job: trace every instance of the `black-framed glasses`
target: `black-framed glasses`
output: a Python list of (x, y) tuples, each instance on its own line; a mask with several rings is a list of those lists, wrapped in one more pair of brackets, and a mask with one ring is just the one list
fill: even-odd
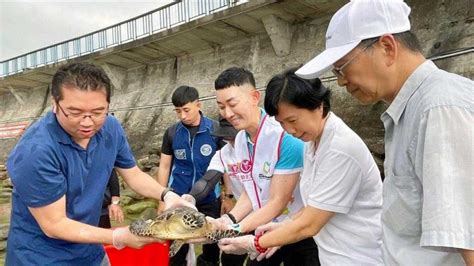
[(56, 103), (59, 108), (66, 118), (67, 118), (71, 121), (78, 122), (89, 117), (92, 121), (96, 122), (101, 121), (107, 116), (108, 112), (108, 107), (104, 110), (99, 111), (95, 111), (88, 114), (83, 112), (77, 113), (66, 113), (57, 100)]
[(342, 65), (338, 67), (333, 67), (332, 71), (335, 76), (338, 77), (344, 78), (345, 76), (343, 69), (349, 65), (352, 62), (361, 54), (378, 41), (378, 37), (377, 39), (370, 43), (361, 50), (354, 56)]

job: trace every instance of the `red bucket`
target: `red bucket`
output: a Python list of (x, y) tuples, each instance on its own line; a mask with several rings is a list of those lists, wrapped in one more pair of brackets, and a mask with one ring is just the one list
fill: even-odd
[(126, 247), (120, 250), (115, 249), (113, 246), (109, 245), (104, 246), (106, 252), (109, 258), (111, 266), (130, 266), (134, 265), (147, 266), (168, 266), (168, 262), (169, 260), (168, 256), (169, 246), (168, 242), (162, 244), (160, 243), (154, 243), (143, 246), (141, 249), (137, 249)]

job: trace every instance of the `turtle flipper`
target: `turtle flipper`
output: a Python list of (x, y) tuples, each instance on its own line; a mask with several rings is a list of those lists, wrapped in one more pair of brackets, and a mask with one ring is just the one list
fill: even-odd
[(245, 235), (234, 229), (228, 229), (226, 230), (217, 230), (210, 233), (206, 235), (207, 236), (205, 237), (214, 242), (218, 242), (220, 239), (227, 238), (232, 238)]
[(186, 241), (178, 240), (172, 240), (170, 241), (169, 252), (169, 257), (172, 257), (176, 255), (185, 242)]

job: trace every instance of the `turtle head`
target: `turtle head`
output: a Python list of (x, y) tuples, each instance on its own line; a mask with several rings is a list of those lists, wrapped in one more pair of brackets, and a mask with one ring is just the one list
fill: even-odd
[(205, 216), (203, 213), (197, 212), (191, 212), (183, 215), (183, 219), (182, 220), (185, 226), (191, 229), (198, 229), (203, 227), (206, 222)]

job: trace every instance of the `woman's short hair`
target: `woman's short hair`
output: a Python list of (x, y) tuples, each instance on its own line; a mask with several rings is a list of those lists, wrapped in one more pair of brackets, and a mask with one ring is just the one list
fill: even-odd
[(299, 77), (294, 72), (299, 68), (292, 68), (281, 74), (276, 75), (267, 83), (264, 103), (264, 107), (267, 113), (272, 116), (278, 115), (278, 105), (282, 102), (293, 105), (298, 108), (302, 108), (310, 110), (314, 110), (323, 105), (323, 118), (327, 115), (330, 110), (330, 97), (331, 93), (329, 89), (323, 86), (320, 79), (314, 79), (310, 80)]

